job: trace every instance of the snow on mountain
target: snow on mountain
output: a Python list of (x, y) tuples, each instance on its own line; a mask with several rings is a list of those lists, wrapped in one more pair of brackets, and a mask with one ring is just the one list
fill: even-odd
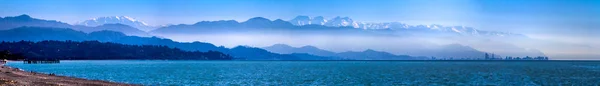
[(318, 17), (313, 17), (310, 22), (310, 24), (314, 24), (323, 25), (327, 22), (328, 22), (325, 18), (321, 16), (316, 16)]
[(344, 18), (337, 16), (339, 17), (336, 17), (332, 19), (325, 23), (325, 26), (342, 27), (350, 27), (359, 28), (359, 24), (348, 17), (342, 17)]
[(298, 16), (293, 19), (288, 21), (289, 22), (293, 24), (294, 25), (300, 26), (305, 25), (323, 25), (328, 21), (323, 18), (325, 17), (320, 16), (314, 17), (312, 18), (308, 16)]
[(355, 21), (348, 17), (337, 17), (327, 20), (326, 20), (321, 16), (314, 17), (312, 18), (308, 16), (298, 16), (291, 20), (287, 21), (297, 26), (309, 25), (313, 24), (334, 27), (351, 27), (363, 29), (386, 29), (407, 30), (430, 31), (444, 32), (453, 33), (464, 35), (479, 36), (524, 36), (520, 34), (508, 33), (504, 32), (486, 31), (478, 30), (471, 27), (459, 26), (445, 26), (433, 24), (434, 25), (408, 25), (403, 23), (397, 22), (384, 22), (380, 23), (362, 22)]
[(504, 32), (489, 31), (479, 30), (471, 27), (461, 26), (447, 26), (437, 25), (433, 24), (435, 25), (424, 25), (408, 26), (401, 28), (399, 28), (393, 27), (389, 29), (423, 29), (432, 31), (445, 32), (455, 33), (463, 35), (476, 36), (495, 36), (499, 37), (510, 36), (525, 36), (521, 34), (520, 34)]
[(93, 27), (102, 25), (107, 24), (115, 24), (117, 23), (131, 26), (144, 31), (149, 31), (155, 29), (155, 27), (149, 25), (143, 22), (127, 16), (111, 16), (107, 17), (103, 17), (93, 18), (89, 20), (86, 20), (82, 22), (78, 22), (77, 25), (81, 25)]
[(308, 16), (298, 16), (288, 21), (294, 25), (298, 26), (309, 25), (321, 25), (333, 27), (350, 27), (366, 29), (386, 29), (394, 27), (398, 28), (407, 27), (407, 25), (398, 22), (380, 23), (371, 23), (357, 22), (348, 17), (339, 17), (339, 16), (328, 20), (321, 16), (312, 17), (312, 18)]
[(307, 16), (297, 16), (297, 17), (293, 19), (288, 21), (289, 22), (295, 25), (301, 26), (304, 25), (310, 25), (311, 23), (311, 18)]
[(393, 22), (377, 23), (372, 23), (360, 22), (358, 23), (359, 27), (359, 28), (364, 29), (382, 29), (397, 28), (408, 28), (409, 26), (405, 24), (397, 22)]

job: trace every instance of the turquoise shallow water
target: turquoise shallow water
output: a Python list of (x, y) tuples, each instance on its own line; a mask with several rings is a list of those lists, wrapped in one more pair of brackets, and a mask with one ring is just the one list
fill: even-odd
[(374, 85), (378, 86), (385, 85), (600, 85), (600, 62), (584, 61), (521, 61), (517, 62), (495, 61), (165, 61), (151, 60), (147, 61), (143, 60), (102, 60), (100, 61), (63, 61), (59, 64), (24, 64), (21, 62), (9, 62), (7, 65), (28, 71), (32, 71), (91, 79), (147, 85)]

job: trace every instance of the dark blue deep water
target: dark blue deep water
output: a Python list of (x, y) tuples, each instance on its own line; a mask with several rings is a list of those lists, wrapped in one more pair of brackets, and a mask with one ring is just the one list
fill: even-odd
[(59, 64), (24, 64), (21, 62), (11, 62), (6, 65), (14, 67), (20, 68), (26, 71), (33, 71), (45, 73), (54, 73), (58, 75), (70, 76), (90, 79), (137, 84), (150, 85), (373, 85), (377, 86), (386, 85), (596, 85), (600, 85), (600, 62), (588, 61), (164, 61), (152, 60), (148, 61), (140, 60), (103, 60), (101, 61), (63, 61)]

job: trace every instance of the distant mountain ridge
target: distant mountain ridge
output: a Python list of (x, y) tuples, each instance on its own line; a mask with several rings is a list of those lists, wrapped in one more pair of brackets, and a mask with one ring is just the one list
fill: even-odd
[(65, 23), (57, 21), (51, 20), (46, 20), (33, 18), (28, 15), (21, 15), (17, 16), (0, 18), (0, 30), (6, 30), (21, 27), (42, 27), (63, 28), (69, 28), (74, 30), (81, 31), (89, 33), (90, 32), (106, 30), (122, 32), (128, 35), (130, 35), (149, 37), (151, 35), (147, 33), (136, 28), (131, 27), (131, 26), (120, 24), (114, 23), (116, 24), (104, 24), (96, 26), (91, 27), (78, 25), (72, 25)]
[[(448, 32), (462, 34), (462, 35), (483, 36), (481, 35), (488, 36), (524, 36), (520, 34), (502, 32), (488, 31), (478, 30), (471, 27), (459, 26), (449, 26), (435, 25), (437, 24), (431, 25), (408, 25), (403, 23), (397, 22), (385, 22), (377, 23), (361, 22), (355, 21), (348, 17), (340, 17), (338, 16), (334, 18), (328, 20), (324, 20), (322, 16), (317, 16), (312, 18), (308, 16), (298, 16), (293, 19), (289, 20), (289, 22), (296, 26), (311, 25), (320, 25), (332, 27), (350, 27), (364, 29), (384, 29), (407, 30), (415, 30), (413, 29), (422, 30), (427, 30), (444, 32)], [(320, 21), (322, 22), (315, 23), (312, 21)]]
[(293, 24), (298, 26), (307, 25), (326, 25), (324, 24), (328, 21), (326, 20), (321, 16), (313, 17), (312, 18), (308, 16), (297, 16), (297, 17), (291, 20), (288, 21)]
[[(457, 44), (442, 45), (435, 49), (415, 50), (412, 53), (416, 55), (396, 55), (386, 52), (369, 49), (362, 51), (349, 51), (337, 53), (325, 50), (320, 49), (313, 46), (293, 47), (288, 45), (282, 44), (275, 44), (271, 46), (264, 47), (262, 48), (271, 52), (283, 54), (298, 53), (303, 53), (320, 56), (330, 56), (339, 57), (347, 59), (366, 60), (416, 60), (431, 59), (432, 56), (438, 59), (451, 59), (449, 58), (458, 59), (484, 59), (485, 52), (474, 49), (468, 46)], [(499, 57), (501, 56), (496, 54), (495, 57)]]
[(306, 46), (300, 47), (298, 48), (283, 44), (276, 44), (271, 46), (265, 47), (262, 48), (264, 49), (273, 52), (283, 54), (299, 53), (303, 53), (320, 56), (338, 57), (346, 59), (363, 60), (422, 60), (427, 59), (429, 58), (415, 57), (414, 57), (406, 55), (396, 55), (385, 52), (372, 50), (370, 49), (363, 51), (360, 52), (350, 51), (338, 53), (320, 49), (313, 46)]
[(298, 48), (293, 47), (285, 44), (273, 44), (275, 45), (264, 47), (263, 48), (263, 49), (276, 53), (284, 54), (299, 53), (304, 53), (321, 56), (335, 56), (336, 53), (334, 52), (329, 51), (320, 49), (313, 46), (305, 46)]
[(20, 27), (24, 26), (28, 26), (47, 27), (52, 27), (61, 28), (65, 28), (74, 27), (70, 25), (69, 24), (53, 20), (47, 20), (37, 19), (33, 18), (28, 15), (23, 14), (23, 15), (16, 16), (12, 16), (0, 18), (0, 30), (5, 30)]
[(109, 31), (106, 30), (87, 33), (82, 32), (67, 28), (60, 28), (38, 27), (21, 27), (7, 30), (0, 30), (0, 41), (22, 41), (20, 40), (33, 41), (55, 40), (62, 41), (68, 40), (77, 41), (81, 41), (96, 40), (102, 42), (109, 42), (125, 44), (132, 45), (162, 45), (189, 51), (200, 51), (204, 52), (211, 51), (217, 51), (225, 53), (230, 55), (237, 59), (252, 60), (335, 60), (340, 59), (333, 57), (325, 57), (309, 55), (287, 54), (278, 54), (272, 53), (262, 49), (244, 46), (239, 46), (231, 49), (223, 47), (218, 47), (212, 44), (208, 43), (199, 42), (185, 43), (176, 42), (169, 39), (166, 39), (154, 37), (148, 37), (128, 36), (124, 34), (119, 32)]
[(262, 17), (256, 17), (244, 22), (238, 22), (233, 20), (213, 21), (203, 21), (190, 25), (181, 24), (177, 25), (172, 25), (161, 27), (155, 27), (151, 26), (127, 16), (116, 16), (95, 18), (78, 23), (75, 25), (71, 25), (56, 21), (36, 19), (32, 18), (28, 15), (22, 15), (18, 16), (0, 18), (0, 22), (4, 23), (0, 25), (0, 30), (14, 28), (22, 26), (52, 27), (65, 28), (71, 28), (82, 31), (87, 32), (99, 31), (98, 28), (92, 29), (85, 29), (88, 27), (96, 27), (105, 24), (121, 24), (133, 27), (139, 30), (134, 32), (120, 31), (117, 29), (111, 29), (111, 30), (125, 33), (131, 35), (146, 36), (144, 35), (139, 35), (139, 31), (145, 32), (148, 31), (154, 33), (188, 33), (207, 32), (202, 28), (207, 29), (214, 30), (216, 31), (206, 31), (208, 32), (227, 31), (229, 30), (255, 28), (253, 29), (276, 28), (281, 29), (296, 30), (300, 29), (304, 30), (308, 29), (313, 30), (320, 30), (325, 29), (329, 30), (336, 29), (347, 29), (358, 28), (367, 30), (388, 29), (392, 29), (387, 31), (388, 33), (401, 32), (405, 33), (422, 32), (424, 31), (428, 33), (434, 32), (439, 33), (447, 33), (474, 36), (497, 36), (501, 37), (506, 36), (516, 36), (525, 37), (524, 35), (504, 32), (486, 31), (478, 30), (471, 27), (459, 26), (426, 25), (409, 25), (398, 22), (369, 23), (365, 22), (357, 22), (348, 17), (337, 17), (327, 20), (320, 16), (314, 17), (302, 16), (298, 16), (288, 21), (277, 19), (273, 21)]
[(368, 50), (358, 52), (354, 51), (350, 51), (338, 53), (337, 56), (342, 57), (349, 59), (353, 59), (370, 60), (423, 60), (428, 59), (430, 58), (418, 57), (414, 57), (406, 55), (396, 55), (386, 52), (372, 50), (370, 49), (366, 49)]
[(341, 34), (353, 34), (348, 32), (349, 31), (364, 33), (358, 29), (353, 28), (349, 27), (329, 27), (318, 25), (296, 26), (286, 21), (280, 19), (272, 20), (267, 19), (262, 17), (255, 17), (243, 22), (238, 22), (234, 20), (209, 21), (202, 21), (191, 25), (185, 24), (173, 25), (159, 28), (150, 32), (154, 34), (208, 34), (215, 33), (219, 34), (226, 33), (247, 33), (258, 32), (279, 31), (283, 31), (292, 32), (289, 34), (297, 34), (318, 32), (319, 33), (326, 33), (323, 31), (343, 31), (349, 33), (338, 33)]
[(91, 28), (95, 29), (91, 32), (96, 31), (107, 30), (112, 31), (116, 31), (121, 32), (132, 35), (139, 36), (147, 37), (151, 37), (152, 35), (149, 34), (136, 28), (126, 25), (117, 23), (115, 24), (104, 24), (99, 26), (93, 27)]
[[(304, 35), (321, 34), (338, 36), (339, 35), (386, 35), (416, 35), (420, 37), (418, 34), (432, 34), (436, 35), (443, 34), (458, 35), (459, 37), (468, 36), (483, 36), (506, 37), (508, 36), (525, 37), (519, 34), (486, 31), (482, 31), (468, 27), (459, 26), (449, 27), (438, 25), (422, 25), (412, 26), (396, 22), (386, 23), (350, 23), (355, 21), (347, 17), (336, 17), (335, 20), (326, 20), (322, 17), (315, 17), (311, 18), (307, 16), (302, 19), (297, 19), (299, 23), (300, 21), (309, 19), (303, 22), (308, 25), (299, 25), (279, 19), (271, 20), (261, 17), (255, 17), (243, 22), (238, 22), (234, 20), (210, 21), (203, 21), (190, 25), (184, 24), (165, 26), (152, 31), (152, 33), (173, 33), (178, 34), (189, 33), (193, 34), (214, 33), (221, 34), (231, 32), (239, 32), (243, 33), (252, 32), (261, 32), (261, 34), (266, 34), (260, 31), (274, 31), (272, 32), (265, 32), (269, 34), (275, 34), (285, 32), (282, 34), (291, 35), (295, 35), (300, 34)], [(32, 27), (49, 27), (55, 29), (60, 32), (79, 34), (77, 31), (82, 31), (85, 34), (98, 34), (92, 32), (98, 32), (115, 31), (123, 33), (127, 36), (132, 36), (151, 37), (151, 35), (134, 27), (120, 23), (110, 24), (105, 24), (98, 26), (92, 27), (80, 25), (71, 25), (57, 21), (37, 19), (33, 18), (28, 15), (19, 15), (21, 16), (4, 17), (0, 19), (0, 30), (6, 30), (23, 27), (23, 28)], [(37, 39), (41, 40), (70, 38), (75, 39), (87, 40), (85, 35), (63, 35), (54, 33), (40, 32), (18, 32), (22, 30), (11, 30), (16, 33), (29, 34), (35, 34), (35, 36), (22, 35), (26, 38)], [(365, 25), (370, 25), (389, 29), (360, 29), (349, 25), (356, 25), (354, 24)], [(445, 55), (433, 55), (425, 53), (418, 55), (431, 56), (435, 56), (448, 57)], [(113, 40), (122, 38), (120, 37), (102, 37), (104, 38)], [(531, 53), (544, 55), (544, 54), (534, 49)], [(533, 55), (528, 52), (524, 53), (514, 52), (520, 55)], [(10, 39), (18, 40), (18, 38), (9, 35)], [(62, 30), (64, 29), (72, 29), (76, 31)], [(134, 41), (125, 41), (128, 42), (137, 43)], [(394, 29), (395, 26), (401, 29)], [(511, 50), (516, 50), (516, 48), (511, 48)], [(442, 53), (446, 51), (438, 51)], [(333, 23), (334, 21), (338, 23)]]
[(240, 22), (233, 20), (209, 21), (202, 21), (189, 25), (185, 24), (173, 25), (158, 28), (149, 32), (160, 34), (192, 34), (218, 32), (250, 32), (275, 30), (282, 31), (302, 31), (312, 33), (316, 32), (319, 33), (326, 29), (331, 33), (348, 33), (348, 31), (355, 33), (370, 33), (374, 32), (395, 35), (403, 35), (412, 34), (416, 35), (439, 34), (452, 34), (464, 36), (503, 37), (526, 37), (525, 35), (512, 33), (478, 30), (471, 27), (459, 26), (426, 25), (409, 25), (398, 22), (371, 23), (355, 21), (348, 17), (337, 17), (327, 20), (320, 16), (315, 17), (301, 16), (297, 16), (296, 18), (286, 21), (279, 19), (271, 20), (261, 17), (257, 17), (251, 18), (244, 22)]

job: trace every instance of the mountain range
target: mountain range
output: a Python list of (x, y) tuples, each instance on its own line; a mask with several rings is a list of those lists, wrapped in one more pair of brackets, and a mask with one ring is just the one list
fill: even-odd
[(370, 49), (363, 51), (360, 52), (350, 51), (338, 53), (333, 52), (325, 50), (323, 50), (313, 46), (306, 46), (300, 47), (298, 48), (283, 44), (276, 44), (271, 46), (265, 47), (262, 48), (271, 52), (283, 54), (302, 53), (304, 53), (312, 55), (330, 57), (339, 57), (344, 59), (365, 60), (419, 60), (426, 59), (428, 58), (418, 57), (414, 57), (406, 55), (396, 55), (385, 52), (372, 50)]
[(414, 35), (434, 36), (439, 35), (464, 36), (471, 37), (510, 37), (527, 38), (525, 35), (513, 33), (490, 31), (479, 30), (471, 27), (459, 26), (425, 25), (409, 25), (397, 22), (371, 23), (361, 22), (357, 22), (348, 17), (337, 17), (327, 20), (320, 16), (315, 17), (299, 16), (288, 21), (280, 20), (282, 19), (271, 20), (261, 17), (255, 17), (243, 22), (239, 22), (234, 20), (208, 21), (203, 21), (192, 24), (186, 24), (172, 25), (158, 28), (154, 30), (150, 31), (150, 33), (157, 34), (183, 34), (216, 33), (235, 33), (240, 32), (247, 33), (260, 32), (258, 33), (271, 32), (279, 32), (283, 31), (290, 32), (294, 32), (291, 34), (311, 34), (318, 33), (339, 34), (362, 35), (393, 35), (397, 36)]
[[(444, 58), (448, 59), (452, 58), (457, 59), (479, 59), (487, 52), (480, 51), (467, 46), (465, 46), (458, 44), (453, 44), (445, 45), (441, 46), (437, 49), (415, 50), (414, 52), (419, 52), (421, 56), (397, 55), (386, 52), (369, 49), (362, 51), (347, 51), (338, 53), (321, 49), (310, 45), (299, 47), (293, 47), (288, 45), (282, 44), (277, 44), (267, 47), (263, 47), (263, 49), (276, 53), (283, 54), (300, 53), (304, 53), (319, 56), (334, 57), (338, 57), (346, 59), (367, 60), (412, 60), (425, 59), (429, 59), (429, 57), (437, 57), (439, 60)], [(495, 55), (496, 57), (500, 57), (500, 55)]]
[[(159, 28), (150, 32), (150, 33), (163, 35), (178, 34), (188, 34), (192, 35), (199, 34), (221, 34), (225, 33), (238, 34), (264, 34), (277, 35), (292, 36), (321, 35), (337, 37), (347, 36), (378, 37), (384, 36), (388, 37), (403, 38), (428, 39), (433, 38), (445, 38), (442, 40), (448, 40), (453, 41), (462, 39), (471, 40), (485, 40), (496, 39), (500, 41), (511, 41), (511, 39), (521, 39), (528, 40), (527, 36), (521, 34), (502, 32), (489, 31), (479, 30), (471, 27), (459, 26), (426, 25), (409, 25), (397, 22), (373, 23), (357, 22), (348, 17), (337, 17), (327, 20), (320, 16), (315, 17), (301, 16), (297, 17), (286, 22), (286, 21), (280, 19), (270, 20), (266, 18), (260, 17), (251, 18), (243, 22), (239, 22), (234, 20), (208, 21), (203, 21), (192, 24), (185, 24), (173, 25)], [(438, 54), (433, 56), (452, 57), (460, 57), (465, 55), (455, 54), (439, 54), (446, 52), (438, 49), (444, 49), (443, 46), (437, 46), (440, 47), (435, 49), (415, 50), (404, 50), (398, 52), (410, 52), (409, 55), (430, 56), (426, 54)], [(506, 56), (521, 56), (525, 55), (538, 56), (545, 56), (537, 51), (529, 52), (518, 54), (511, 53)], [(492, 48), (503, 47), (505, 45), (508, 47), (514, 47), (513, 45), (507, 44), (501, 44), (502, 46), (486, 46)], [(528, 51), (524, 48), (514, 48), (513, 51)], [(473, 58), (473, 53), (468, 55)], [(438, 53), (431, 53), (433, 52), (440, 52)], [(466, 47), (464, 50), (468, 50)]]
[(385, 32), (393, 33), (397, 32), (408, 33), (414, 33), (426, 31), (428, 33), (448, 33), (461, 35), (476, 36), (516, 36), (525, 37), (524, 35), (512, 33), (489, 31), (478, 30), (471, 27), (457, 26), (427, 25), (409, 25), (398, 22), (370, 23), (353, 21), (350, 17), (337, 17), (327, 20), (321, 16), (314, 17), (302, 16), (298, 16), (293, 19), (286, 21), (279, 19), (272, 21), (268, 19), (260, 17), (252, 18), (244, 22), (238, 22), (234, 20), (210, 21), (203, 21), (190, 25), (181, 24), (177, 25), (172, 25), (160, 27), (155, 27), (127, 16), (120, 16), (102, 17), (94, 18), (80, 22), (74, 25), (71, 25), (57, 21), (34, 19), (27, 15), (22, 15), (18, 16), (1, 18), (0, 22), (5, 23), (0, 26), (0, 30), (14, 28), (22, 26), (56, 27), (61, 28), (72, 28), (80, 31), (89, 32), (104, 30), (109, 30), (116, 31), (121, 29), (110, 29), (96, 28), (88, 29), (91, 27), (97, 27), (106, 24), (123, 24), (137, 29), (137, 31), (130, 29), (126, 31), (118, 31), (129, 35), (144, 36), (148, 36), (150, 35), (142, 32), (161, 33), (200, 33), (220, 31), (232, 31), (228, 29), (261, 28), (275, 28), (280, 29), (303, 30), (307, 29), (316, 30), (345, 30), (362, 29), (374, 31), (382, 31), (376, 29), (390, 29)]
[[(413, 57), (406, 55), (395, 55), (385, 52), (371, 50), (367, 50), (362, 52), (350, 52), (334, 53), (329, 51), (321, 50), (315, 47), (310, 46), (306, 46), (298, 49), (302, 49), (305, 51), (296, 51), (289, 53), (270, 53), (275, 51), (271, 50), (278, 45), (272, 47), (262, 48), (258, 48), (246, 46), (239, 46), (232, 48), (219, 47), (212, 45), (214, 44), (200, 42), (184, 43), (176, 42), (169, 39), (166, 39), (154, 37), (147, 37), (127, 36), (123, 33), (105, 30), (87, 33), (66, 28), (31, 27), (20, 27), (8, 30), (0, 30), (0, 40), (5, 41), (18, 41), (22, 40), (33, 41), (38, 41), (53, 40), (64, 41), (68, 40), (73, 41), (87, 41), (94, 40), (102, 42), (108, 42), (132, 45), (162, 45), (189, 51), (199, 51), (203, 52), (212, 51), (219, 51), (231, 55), (237, 59), (250, 60), (421, 60), (427, 58)], [(293, 49), (295, 48), (281, 44), (279, 45), (286, 49)], [(324, 52), (322, 54), (312, 52)]]
[(198, 42), (185, 43), (172, 41), (173, 40), (168, 39), (153, 37), (148, 37), (128, 36), (122, 33), (113, 31), (109, 31), (105, 30), (88, 33), (77, 31), (67, 28), (38, 27), (37, 27), (21, 27), (7, 30), (0, 30), (0, 41), (19, 41), (23, 40), (30, 41), (36, 41), (53, 40), (64, 41), (68, 40), (75, 41), (85, 41), (94, 40), (102, 42), (108, 42), (124, 44), (133, 45), (162, 45), (174, 48), (190, 51), (200, 51), (204, 52), (211, 51), (217, 51), (225, 53), (230, 55), (237, 59), (252, 60), (335, 60), (340, 58), (330, 57), (324, 57), (311, 55), (293, 54), (278, 54), (269, 52), (263, 49), (245, 46), (240, 46), (232, 48), (218, 47), (210, 43)]
[[(380, 24), (368, 23), (372, 26), (389, 25), (395, 24), (397, 28), (401, 26), (408, 28), (400, 29), (389, 28), (387, 29), (360, 29), (350, 25), (358, 24), (363, 25), (367, 25), (367, 23), (357, 23), (346, 17), (337, 17), (332, 20), (326, 20), (322, 17), (316, 17), (310, 18), (306, 16), (290, 20), (290, 22), (279, 19), (272, 21), (268, 19), (260, 17), (252, 18), (244, 22), (238, 22), (233, 20), (211, 21), (203, 21), (190, 25), (183, 24), (166, 26), (153, 30), (148, 33), (130, 25), (119, 23), (102, 22), (105, 24), (95, 26), (102, 20), (111, 20), (107, 17), (103, 17), (95, 19), (96, 23), (87, 23), (87, 25), (71, 25), (57, 21), (51, 20), (45, 20), (32, 18), (27, 15), (22, 15), (18, 16), (0, 18), (0, 28), (3, 34), (2, 40), (9, 41), (30, 40), (34, 41), (51, 40), (77, 40), (81, 41), (88, 40), (97, 40), (105, 42), (112, 42), (137, 45), (142, 44), (165, 45), (172, 47), (193, 51), (197, 50), (202, 51), (214, 50), (230, 54), (237, 58), (251, 58), (255, 60), (266, 59), (303, 59), (297, 57), (301, 56), (305, 58), (318, 59), (360, 59), (364, 60), (371, 59), (384, 59), (377, 57), (364, 58), (351, 56), (375, 55), (365, 53), (377, 53), (382, 56), (386, 56), (413, 59), (422, 59), (404, 55), (398, 55), (372, 50), (367, 50), (359, 52), (342, 52), (344, 55), (323, 50), (310, 46), (301, 47), (298, 51), (280, 51), (270, 48), (266, 50), (247, 46), (240, 46), (232, 48), (217, 47), (209, 43), (196, 42), (188, 43), (182, 43), (173, 41), (169, 39), (154, 37), (150, 34), (174, 33), (179, 34), (219, 33), (238, 32), (267, 31), (287, 31), (287, 34), (303, 34), (307, 33), (330, 34), (345, 34), (358, 35), (362, 34), (371, 35), (386, 35), (390, 34), (394, 35), (398, 32), (421, 32), (446, 33), (463, 36), (473, 36), (473, 34), (484, 34), (490, 36), (518, 36), (519, 34), (483, 31), (467, 27), (452, 27), (444, 29), (440, 29), (441, 25), (423, 26), (425, 25), (410, 26), (399, 23), (384, 23)], [(466, 46), (455, 44), (431, 50), (414, 50), (428, 53), (416, 54), (416, 56), (457, 57), (461, 57), (476, 58), (482, 56), (484, 52)], [(129, 22), (133, 21), (138, 23), (131, 24), (146, 25), (143, 22), (135, 20), (129, 17), (117, 16), (113, 20), (117, 18)], [(472, 33), (468, 35), (457, 33), (463, 31), (466, 33)], [(288, 47), (286, 49), (296, 50), (297, 49)], [(292, 20), (297, 22), (291, 22)]]
[(110, 24), (105, 24), (97, 26), (90, 27), (90, 26), (75, 25), (71, 25), (66, 23), (61, 22), (52, 20), (45, 20), (33, 18), (28, 15), (21, 15), (17, 16), (0, 18), (0, 30), (6, 30), (25, 26), (34, 27), (44, 27), (65, 28), (69, 28), (74, 30), (81, 31), (88, 33), (96, 31), (100, 31), (104, 30), (115, 31), (124, 33), (128, 35), (137, 36), (149, 37), (151, 35), (147, 33), (136, 28), (118, 23)]
[(332, 27), (350, 27), (362, 29), (381, 29), (404, 30), (402, 31), (411, 30), (425, 30), (450, 33), (455, 33), (463, 35), (476, 36), (525, 36), (520, 34), (502, 32), (488, 31), (478, 30), (471, 27), (459, 26), (454, 26), (430, 25), (408, 25), (403, 23), (397, 22), (387, 22), (377, 23), (361, 22), (355, 21), (348, 17), (337, 17), (327, 20), (323, 18), (325, 17), (319, 16), (314, 17), (304, 16), (298, 16), (288, 21), (296, 26), (313, 25), (320, 25)]

